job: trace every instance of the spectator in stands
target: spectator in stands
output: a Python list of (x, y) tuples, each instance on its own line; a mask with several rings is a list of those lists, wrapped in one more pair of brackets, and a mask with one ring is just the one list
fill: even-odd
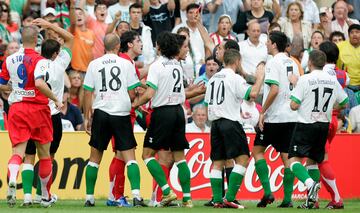
[(166, 3), (162, 3), (161, 4), (159, 0), (150, 0), (150, 8), (148, 13), (144, 15), (144, 23), (152, 29), (152, 36), (153, 46), (155, 46), (156, 39), (159, 34), (164, 31), (171, 31), (173, 27), (171, 19), (172, 18), (174, 14), (175, 6), (176, 6), (174, 0), (170, 0)]
[(310, 47), (305, 50), (301, 61), (302, 68), (306, 71), (304, 72), (308, 71), (306, 69), (308, 65), (308, 61), (310, 52), (315, 49), (319, 49), (319, 45), (324, 41), (324, 35), (319, 31), (314, 31), (311, 36), (311, 38)]
[(88, 65), (93, 58), (93, 50), (95, 39), (95, 35), (93, 31), (87, 28), (86, 24), (85, 13), (83, 9), (79, 8), (75, 8), (75, 0), (71, 0), (70, 14), (71, 24), (70, 31), (74, 36), (74, 42), (72, 49), (73, 55), (71, 63), (71, 66), (74, 70), (81, 71), (84, 76)]
[(197, 26), (198, 22), (198, 17), (200, 17), (199, 12), (199, 5), (192, 3), (194, 4), (189, 4), (186, 9), (186, 11), (187, 21), (176, 26), (174, 28), (171, 32), (176, 33), (180, 27), (185, 27), (189, 28), (190, 32), (190, 43), (194, 54), (193, 58), (195, 63), (195, 70), (198, 71), (205, 60), (205, 46), (199, 30)]
[[(139, 1), (131, 0), (119, 0), (118, 3), (115, 4), (109, 7), (108, 11), (112, 19), (116, 18), (115, 17), (115, 14), (119, 11), (121, 12), (121, 16), (120, 20), (123, 21), (130, 22), (130, 12), (129, 10), (131, 5), (138, 2)], [(148, 12), (149, 8), (149, 0), (144, 0), (144, 8), (143, 12), (146, 14)], [(140, 4), (141, 6), (141, 2), (140, 0)]]
[[(96, 14), (96, 5), (98, 4), (102, 4), (108, 6), (105, 1), (98, 1), (98, 3), (97, 4), (95, 0), (80, 0), (80, 7), (84, 9), (88, 15), (92, 17), (94, 20), (97, 19)], [(108, 12), (105, 18), (105, 22), (106, 24), (110, 24), (112, 21), (112, 19)]]
[(358, 0), (346, 0), (347, 4), (348, 2), (349, 13), (350, 17), (354, 19), (356, 19), (360, 21), (360, 9), (359, 11), (360, 5), (360, 1)]
[[(83, 123), (83, 119), (80, 111), (77, 107), (69, 102), (70, 96), (69, 91), (65, 86), (64, 90), (63, 101), (63, 106), (61, 109), (61, 116), (62, 120), (67, 120), (71, 122), (73, 129), (77, 131), (81, 130), (81, 127)], [(62, 121), (64, 127), (64, 125), (66, 126), (67, 121)], [(67, 127), (66, 129), (72, 129)]]
[(347, 70), (347, 72), (350, 78), (350, 85), (347, 87), (349, 88), (356, 92), (360, 90), (360, 61), (358, 57), (360, 54), (360, 25), (358, 24), (354, 24), (349, 27), (348, 33), (349, 35), (349, 40), (346, 40), (341, 42), (337, 44), (340, 52), (339, 57), (337, 64), (337, 65), (340, 69)]
[[(0, 35), (3, 42), (4, 43), (6, 44), (18, 38), (19, 27), (16, 23), (12, 21), (10, 14), (10, 10), (9, 5), (4, 2), (0, 2)], [(15, 39), (14, 37), (15, 35)]]
[(83, 75), (80, 74), (80, 72), (72, 70), (71, 72), (70, 70), (69, 77), (71, 86), (70, 89), (70, 103), (71, 103), (76, 106), (77, 106), (81, 111), (83, 106), (83, 102), (84, 92), (82, 87), (83, 81)]
[(353, 134), (354, 133), (360, 133), (360, 105), (353, 107), (350, 111), (349, 115), (349, 119), (351, 124)]
[(345, 1), (337, 1), (334, 6), (334, 14), (335, 20), (332, 21), (331, 26), (332, 31), (339, 31), (343, 33), (344, 33), (346, 39), (350, 38), (348, 37), (348, 32), (349, 26), (351, 26), (353, 24), (359, 24), (359, 21), (355, 19), (352, 19), (348, 17), (348, 10), (347, 5)]
[(186, 37), (186, 41), (189, 42), (189, 50), (187, 53), (186, 58), (185, 60), (181, 60), (180, 62), (183, 69), (184, 76), (184, 80), (188, 86), (188, 83), (192, 82), (196, 76), (197, 72), (195, 67), (194, 58), (194, 53), (191, 46), (190, 39), (190, 32), (189, 28), (185, 27), (180, 27), (177, 31), (176, 33), (180, 35), (182, 35)]
[(224, 14), (219, 17), (218, 22), (217, 28), (216, 32), (211, 33), (210, 36), (215, 46), (221, 43), (224, 39), (224, 38), (237, 41), (237, 39), (236, 35), (231, 32), (232, 24), (232, 20), (230, 16), (226, 14)]
[(261, 27), (261, 33), (267, 33), (269, 24), (273, 22), (274, 16), (272, 12), (268, 11), (265, 10), (263, 6), (264, 1), (262, 0), (251, 0), (251, 5), (250, 3), (251, 10), (244, 13), (239, 13), (237, 17), (236, 22), (233, 27), (233, 31), (236, 33), (245, 33), (247, 29), (247, 23), (251, 20), (256, 18)]
[(333, 17), (332, 13), (332, 9), (329, 7), (321, 7), (320, 10), (319, 14), (320, 16), (320, 24), (317, 30), (321, 31), (324, 35), (325, 39), (328, 39), (330, 35), (332, 30), (331, 29), (331, 21)]
[[(260, 24), (255, 20), (251, 20), (248, 25), (248, 28), (247, 33), (249, 37), (245, 40), (240, 42), (239, 43), (241, 58), (241, 64), (244, 71), (246, 75), (253, 76), (254, 78), (257, 67), (257, 66), (261, 61), (265, 62), (267, 61), (268, 53), (266, 44), (261, 41), (260, 40), (260, 33), (261, 35)], [(247, 77), (244, 78), (247, 79)]]
[[(55, 8), (56, 14), (56, 21), (57, 21), (63, 24), (64, 28), (65, 29), (69, 29), (70, 25), (71, 25), (70, 18), (71, 17), (70, 12), (70, 1), (74, 1), (72, 0), (59, 0), (47, 1), (45, 0), (46, 3), (45, 8), (46, 8), (50, 7)], [(43, 12), (42, 10), (42, 16), (43, 14), (44, 10)], [(73, 6), (75, 7), (75, 3)]]
[(311, 23), (313, 28), (316, 29), (320, 23), (319, 12), (319, 10), (316, 4), (313, 0), (299, 0), (299, 1), (302, 5), (303, 10), (304, 8), (303, 18), (304, 20), (309, 22)]
[(347, 40), (345, 39), (345, 35), (341, 32), (337, 31), (335, 31), (331, 33), (329, 39), (332, 42), (336, 44), (342, 41), (343, 41)]
[(210, 128), (206, 125), (207, 119), (207, 112), (205, 106), (201, 104), (199, 104), (193, 107), (192, 119), (194, 120), (191, 123), (187, 124), (186, 125), (186, 132), (189, 133), (208, 133), (210, 132)]
[(304, 13), (302, 6), (299, 2), (294, 2), (289, 4), (287, 10), (286, 14), (286, 18), (281, 18), (279, 21), (282, 30), (286, 35), (286, 36), (290, 38), (292, 45), (292, 50), (291, 55), (300, 58), (300, 54), (302, 49), (307, 49), (309, 46), (311, 38), (311, 34), (312, 30), (311, 23), (303, 19)]
[(130, 29), (130, 24), (124, 21), (119, 21), (121, 22), (117, 25), (116, 29), (115, 33), (116, 32), (119, 37), (121, 37), (121, 35), (125, 32), (129, 31)]
[(11, 41), (13, 42), (8, 43), (6, 50), (6, 56), (12, 55), (13, 53), (17, 52), (20, 48), (19, 44), (17, 42)]
[(141, 21), (142, 19), (142, 8), (141, 4), (140, 4), (134, 3), (136, 4), (132, 4), (129, 8), (130, 16), (130, 29), (135, 31), (140, 35), (143, 45), (142, 54), (143, 55), (139, 57), (139, 61), (143, 63), (137, 63), (138, 68), (141, 68), (152, 63), (154, 61), (155, 57), (155, 51), (152, 40), (152, 35), (151, 28), (147, 26)]
[(51, 23), (57, 22), (56, 21), (56, 12), (54, 8), (49, 8), (51, 7), (47, 8), (46, 8), (43, 13), (42, 18), (47, 21)]
[(238, 17), (238, 14), (243, 12), (244, 10), (244, 6), (242, 1), (226, 0), (216, 0), (214, 1), (210, 0), (206, 0), (208, 9), (211, 14), (209, 26), (209, 32), (212, 33), (216, 31), (216, 29), (220, 30), (218, 26), (220, 22), (220, 18), (224, 15), (228, 15), (230, 22)]

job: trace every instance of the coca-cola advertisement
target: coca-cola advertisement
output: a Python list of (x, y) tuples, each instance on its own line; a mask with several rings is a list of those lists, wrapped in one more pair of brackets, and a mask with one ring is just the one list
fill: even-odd
[[(212, 167), (212, 163), (210, 157), (210, 134), (186, 134), (191, 148), (185, 152), (186, 157), (191, 173), (191, 188), (193, 199), (210, 199), (212, 195), (210, 180), (210, 172)], [(338, 135), (333, 142), (329, 155), (331, 164), (332, 164), (337, 175), (337, 181), (341, 195), (345, 198), (360, 198), (360, 188), (355, 179), (360, 179), (360, 172), (349, 170), (343, 173), (344, 167), (355, 168), (348, 164), (356, 165), (359, 161), (352, 146), (354, 141), (345, 141), (352, 137), (349, 135)], [(280, 154), (275, 151), (270, 145), (266, 150), (265, 155), (269, 169), (269, 178), (271, 189), (277, 199), (283, 198), (283, 189), (282, 184), (284, 168), (281, 159)], [(262, 186), (255, 170), (255, 160), (251, 158), (242, 184), (236, 199), (250, 200), (259, 199), (263, 196)], [(306, 187), (297, 179), (295, 179), (294, 186), (293, 199), (302, 199), (306, 198)], [(181, 196), (181, 188), (177, 176), (177, 167), (173, 167), (170, 174), (170, 184), (178, 195)], [(248, 134), (248, 142), (251, 151), (255, 137), (255, 134)], [(320, 193), (320, 198), (330, 198), (324, 186)], [(357, 147), (360, 148), (360, 141), (358, 141)], [(354, 183), (356, 185), (351, 186), (350, 183)], [(356, 159), (354, 162), (350, 159)], [(347, 145), (343, 146), (345, 142)]]

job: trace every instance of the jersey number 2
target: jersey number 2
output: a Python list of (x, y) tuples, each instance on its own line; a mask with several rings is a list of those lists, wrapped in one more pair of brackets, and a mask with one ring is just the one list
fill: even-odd
[[(121, 81), (119, 77), (119, 76), (121, 73), (121, 71), (119, 67), (113, 66), (110, 70), (111, 77), (112, 77), (108, 83), (110, 89), (114, 91), (116, 91), (120, 89), (121, 87)], [(102, 69), (98, 71), (101, 73), (102, 82), (102, 86), (100, 90), (100, 92), (106, 92), (107, 90), (107, 84), (105, 72), (105, 68)], [(116, 70), (116, 73), (113, 71)], [(114, 86), (115, 84), (115, 88)]]
[[(333, 89), (325, 87), (323, 93), (322, 97), (320, 97), (321, 99), (324, 98), (328, 93), (328, 96), (323, 106), (322, 111), (322, 112), (326, 112), (328, 108), (329, 103), (333, 92)], [(319, 88), (317, 88), (312, 90), (315, 94), (315, 100), (314, 107), (312, 111), (313, 112), (320, 112), (319, 107)]]
[(181, 89), (180, 76), (180, 71), (178, 69), (174, 69), (173, 72), (173, 77), (176, 81), (173, 88), (173, 92), (180, 93)]

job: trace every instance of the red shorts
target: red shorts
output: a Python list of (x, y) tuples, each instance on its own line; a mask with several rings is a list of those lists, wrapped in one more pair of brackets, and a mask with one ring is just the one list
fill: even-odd
[(330, 150), (330, 145), (332, 141), (336, 134), (338, 126), (337, 117), (338, 116), (334, 115), (333, 114), (331, 122), (329, 126), (329, 130), (327, 140), (325, 147), (325, 153), (328, 153)]
[(8, 122), (8, 126), (9, 136), (13, 147), (21, 143), (26, 142), (30, 139), (38, 142), (42, 144), (50, 143), (53, 139), (53, 133), (51, 116), (50, 109), (48, 105), (35, 104), (33, 103), (19, 102), (12, 105), (9, 110)]

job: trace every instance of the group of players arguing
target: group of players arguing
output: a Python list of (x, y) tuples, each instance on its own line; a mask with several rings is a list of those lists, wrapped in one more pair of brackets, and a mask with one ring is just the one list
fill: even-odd
[[(213, 207), (246, 208), (235, 199), (248, 165), (250, 153), (245, 133), (241, 124), (240, 105), (243, 100), (256, 100), (263, 86), (263, 105), (259, 121), (259, 126), (252, 154), (256, 161), (255, 167), (264, 189), (264, 195), (257, 207), (264, 207), (274, 201), (269, 184), (267, 163), (264, 158), (264, 151), (268, 145), (272, 145), (281, 155), (284, 166), (284, 199), (279, 207), (292, 207), (291, 196), (295, 176), (307, 186), (308, 196), (301, 208), (318, 208), (318, 197), (320, 174), (317, 166), (329, 168), (325, 149), (334, 103), (339, 109), (349, 101), (346, 94), (336, 78), (335, 65), (337, 55), (326, 49), (335, 48), (330, 42), (324, 42), (324, 50), (315, 50), (310, 53), (308, 66), (311, 73), (300, 76), (295, 62), (286, 55), (287, 38), (283, 33), (274, 31), (269, 34), (267, 43), (268, 53), (273, 56), (269, 61), (258, 64), (255, 84), (249, 85), (238, 72), (241, 62), (239, 50), (225, 48), (221, 57), (222, 69), (209, 80), (207, 88), (202, 85), (194, 85), (184, 88), (183, 79), (183, 72), (180, 61), (185, 58), (189, 50), (189, 40), (184, 36), (165, 32), (159, 35), (157, 41), (158, 59), (150, 65), (145, 86), (139, 81), (140, 75), (133, 60), (141, 54), (142, 44), (139, 36), (136, 32), (130, 31), (123, 34), (121, 39), (115, 34), (109, 34), (104, 37), (105, 55), (91, 62), (86, 73), (83, 87), (85, 88), (84, 123), (86, 132), (90, 135), (90, 157), (86, 169), (86, 207), (95, 206), (94, 189), (103, 152), (112, 138), (115, 155), (109, 169), (111, 186), (108, 206), (131, 206), (124, 197), (124, 171), (126, 166), (133, 199), (133, 206), (147, 206), (140, 194), (140, 171), (135, 155), (136, 142), (133, 132), (136, 109), (151, 101), (151, 116), (145, 137), (142, 158), (162, 193), (158, 206), (169, 206), (178, 198), (168, 184), (169, 172), (171, 168), (162, 166), (159, 162), (166, 161), (174, 162), (178, 169), (178, 176), (182, 191), (182, 207), (193, 207), (190, 184), (191, 176), (183, 151), (189, 148), (185, 135), (185, 117), (182, 105), (186, 99), (205, 93), (205, 101), (211, 126), (211, 159), (213, 163), (210, 178), (213, 195)], [(35, 51), (38, 30), (36, 26), (24, 27), (22, 34), (23, 48), (6, 59), (0, 74), (0, 90), (11, 90), (8, 128), (13, 150), (8, 165), (9, 184), (7, 202), (12, 208), (16, 203), (16, 182), (21, 163), (23, 165), (22, 177), (24, 194), (24, 207), (38, 203), (47, 208), (56, 202), (57, 198), (50, 190), (52, 179), (52, 160), (59, 146), (62, 132), (60, 113), (64, 83), (64, 73), (71, 60), (71, 47), (73, 38), (70, 33), (42, 19), (36, 19), (33, 23), (47, 31), (47, 38), (42, 44), (41, 55)], [(227, 176), (228, 182), (228, 191), (223, 195), (223, 171), (226, 161), (230, 160), (233, 165)], [(337, 192), (328, 206), (334, 208), (344, 208)], [(39, 171), (37, 176), (33, 175), (36, 149), (39, 157)], [(38, 178), (36, 197), (32, 199), (31, 189), (34, 177)], [(146, 88), (141, 95), (137, 94), (137, 87)], [(306, 169), (301, 163), (306, 156)], [(220, 48), (226, 47), (225, 40)]]

